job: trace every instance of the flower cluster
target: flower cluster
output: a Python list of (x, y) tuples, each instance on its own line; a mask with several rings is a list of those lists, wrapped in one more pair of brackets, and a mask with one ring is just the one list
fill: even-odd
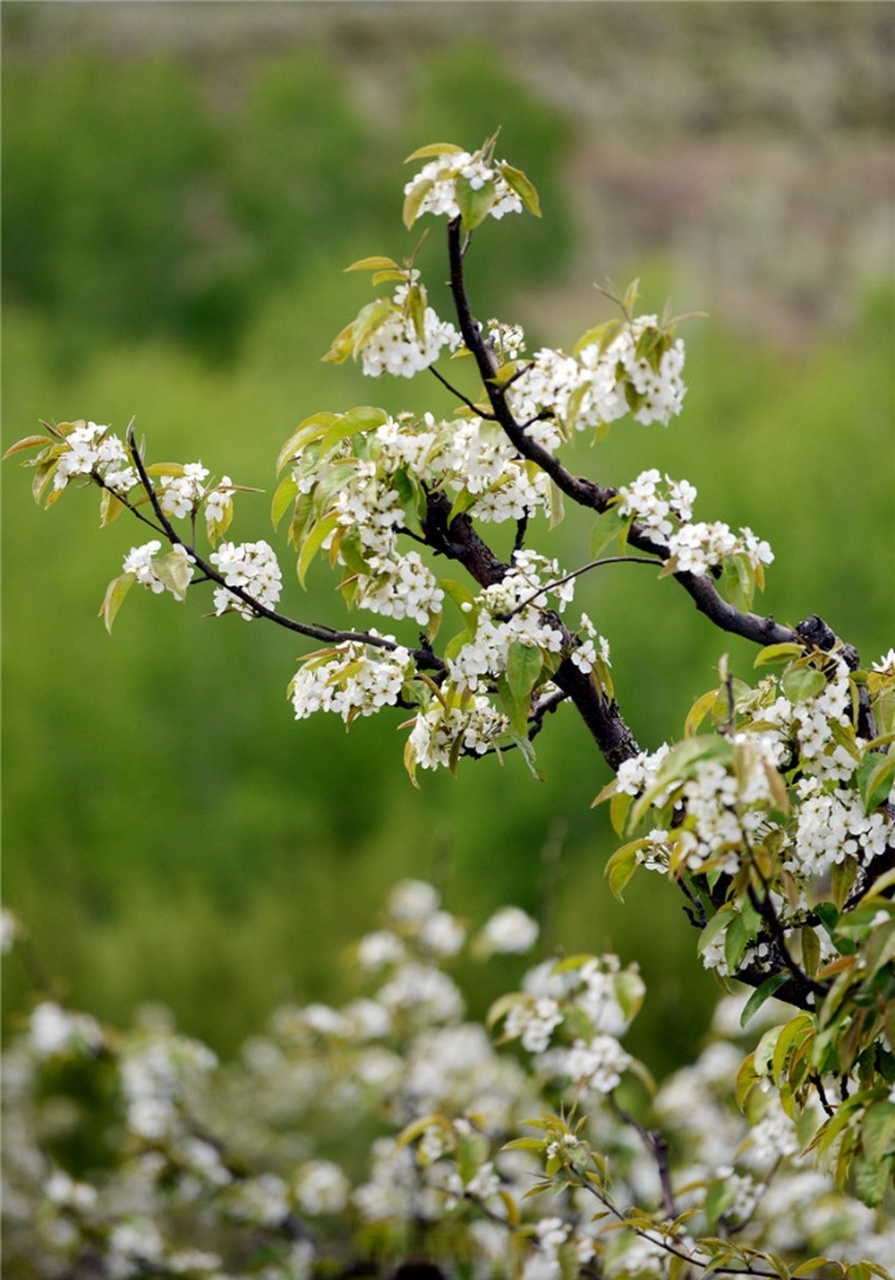
[(641, 473), (631, 484), (619, 487), (616, 508), (620, 516), (633, 519), (667, 543), (670, 553), (665, 571), (704, 574), (716, 566), (739, 559), (754, 581), (762, 586), (764, 566), (773, 562), (773, 553), (768, 543), (760, 539), (746, 526), (735, 535), (723, 522), (692, 523), (692, 510), (697, 494), (695, 487), (686, 480), (676, 481), (666, 475), (663, 482), (658, 469), (650, 469)]
[(473, 154), (451, 146), (441, 152), (405, 185), (405, 223), (410, 225), (425, 212), (453, 219), (467, 211), (476, 194), (487, 215), (499, 219), (509, 212), (523, 212), (523, 198), (507, 178), (517, 173), (504, 162), (489, 162), (483, 148)]
[[(570, 645), (569, 635), (556, 616), (547, 612), (548, 596), (552, 595), (561, 610), (574, 595), (574, 579), (552, 588), (551, 581), (562, 577), (557, 565), (534, 553), (516, 552), (510, 570), (500, 583), (487, 587), (477, 596), (461, 605), (468, 627), (474, 630), (455, 657), (447, 662), (451, 682), (462, 692), (473, 692), (495, 680), (506, 669), (512, 644), (519, 644), (542, 651), (544, 655), (559, 654)], [(583, 625), (590, 628), (590, 622), (585, 617)]]
[[(741, 996), (722, 999), (703, 1053), (667, 1078), (634, 1119), (614, 1098), (637, 1065), (619, 1042), (644, 997), (640, 975), (611, 956), (544, 960), (521, 977), (521, 990), (499, 998), (490, 1015), (498, 1041), (467, 1014), (464, 993), (446, 967), (481, 955), (485, 937), (511, 953), (534, 941), (531, 918), (517, 908), (502, 907), (474, 934), (423, 880), (394, 885), (378, 923), (350, 950), (360, 985), (342, 1004), (281, 1005), (233, 1061), (221, 1064), (207, 1047), (177, 1032), (157, 1006), (128, 1031), (111, 1031), (91, 1017), (43, 1000), (4, 1052), (4, 1241), (9, 1272), (82, 1280), (98, 1272), (122, 1280), (149, 1271), (199, 1280), (310, 1280), (364, 1266), (391, 1273), (407, 1256), (409, 1232), (418, 1255), (434, 1262), (462, 1259), (470, 1280), (556, 1280), (597, 1270), (609, 1280), (662, 1277), (675, 1254), (701, 1270), (733, 1258), (744, 1267), (763, 1249), (792, 1266), (823, 1250), (848, 1262), (866, 1258), (881, 1278), (895, 1247), (891, 1222), (853, 1199), (801, 1152), (823, 1118), (807, 1111), (794, 1122), (773, 1093), (755, 1089), (748, 1121), (732, 1101), (744, 1050)], [(102, 1169), (84, 1168), (74, 1152), (103, 1134)], [(781, 1009), (770, 1002), (750, 1040), (780, 1032)], [(652, 1145), (661, 1134), (670, 1155), (657, 1163)]]
[[(820, 901), (838, 916), (850, 888), (895, 845), (892, 762), (858, 734), (850, 714), (860, 687), (870, 687), (870, 675), (851, 672), (841, 654), (805, 651), (795, 644), (769, 648), (763, 660), (788, 663), (779, 678), (764, 678), (754, 691), (743, 686), (735, 698), (731, 686), (703, 696), (690, 716), (694, 726), (710, 711), (726, 720), (723, 734), (695, 737), (624, 762), (603, 797), (613, 796), (617, 817), (633, 838), (612, 857), (607, 870), (617, 892), (639, 866), (680, 877), (726, 875), (738, 888), (707, 921), (699, 944), (704, 965), (726, 975), (751, 964), (767, 965), (782, 944), (798, 954), (803, 946), (813, 968), (836, 959), (836, 946), (810, 913)], [(895, 682), (884, 661), (876, 665), (870, 705), (886, 717)], [(804, 940), (808, 920), (815, 924), (809, 943)]]
[(165, 513), (178, 519), (193, 518), (200, 507), (204, 507), (208, 536), (213, 543), (227, 529), (232, 518), (232, 495), (236, 488), (228, 475), (216, 483), (208, 486), (209, 471), (199, 462), (180, 465), (170, 474), (162, 474), (159, 479), (159, 500), (161, 508)]
[(758, 538), (748, 527), (743, 527), (736, 536), (723, 522), (685, 524), (673, 533), (669, 541), (670, 558), (668, 562), (669, 569), (682, 573), (705, 574), (713, 567), (735, 557), (741, 557), (754, 572), (773, 562), (773, 553), (768, 543)]
[(176, 544), (169, 552), (162, 554), (162, 542), (155, 539), (138, 547), (131, 548), (123, 563), (123, 574), (132, 576), (135, 582), (156, 594), (168, 590), (178, 598), (182, 598), (185, 586), (190, 580), (194, 571), (190, 556), (182, 545)]
[(692, 510), (697, 494), (695, 487), (687, 480), (676, 481), (666, 474), (664, 487), (659, 469), (650, 469), (643, 472), (629, 485), (619, 486), (617, 506), (618, 514), (635, 519), (650, 531), (667, 540), (680, 524), (688, 524), (692, 516)]
[(496, 709), (486, 695), (462, 696), (448, 692), (432, 698), (428, 706), (417, 713), (408, 741), (406, 758), (411, 776), (415, 776), (416, 765), (428, 770), (443, 767), (453, 768), (460, 753), (480, 755), (493, 748), (498, 739), (508, 730), (508, 718)]
[[(383, 706), (395, 704), (401, 696), (402, 688), (413, 675), (413, 666), (409, 650), (399, 646), (389, 649), (357, 642), (347, 643), (309, 655), (304, 661), (288, 687), (296, 719), (304, 719), (318, 711), (328, 711), (340, 715), (347, 725), (357, 717), (372, 715)], [(391, 637), (383, 637), (387, 642), (394, 643)]]
[(383, 318), (364, 342), (360, 350), (363, 371), (366, 376), (378, 377), (383, 373), (409, 378), (433, 364), (445, 346), (452, 352), (460, 345), (460, 336), (450, 322), (442, 321), (432, 307), (423, 305), (421, 321), (416, 322), (407, 305), (408, 292), (412, 285), (400, 284), (393, 294), (393, 305), (384, 312)]
[(373, 555), (366, 561), (369, 573), (358, 574), (355, 580), (356, 590), (354, 601), (357, 606), (368, 608), (374, 613), (399, 619), (407, 617), (426, 627), (433, 616), (441, 612), (444, 594), (433, 574), (417, 552), (411, 551), (405, 554), (388, 557)]
[(656, 315), (646, 315), (622, 322), (612, 322), (597, 340), (587, 341), (587, 335), (572, 356), (550, 348), (540, 349), (524, 367), (508, 396), (516, 417), (529, 422), (546, 413), (563, 424), (566, 432), (604, 427), (629, 414), (644, 426), (657, 421), (665, 425), (680, 412), (686, 389), (682, 377), (685, 355), (683, 340), (673, 337), (673, 331), (661, 325)]
[(59, 453), (53, 476), (53, 488), (57, 493), (66, 487), (70, 479), (79, 476), (95, 476), (109, 490), (120, 497), (125, 497), (138, 483), (137, 473), (130, 463), (125, 444), (107, 426), (80, 420), (74, 423), (60, 424), (57, 430), (64, 433), (64, 446)]
[(525, 335), (522, 326), (517, 323), (505, 323), (496, 318), (490, 318), (487, 322), (486, 329), (487, 341), (501, 364), (514, 361), (524, 354), (525, 348)]
[[(217, 566), (228, 587), (238, 587), (250, 596), (252, 601), (267, 608), (273, 608), (279, 600), (282, 582), (282, 574), (274, 551), (265, 540), (240, 544), (225, 542), (210, 557), (211, 563)], [(215, 611), (217, 615), (227, 612), (237, 612), (248, 621), (256, 616), (252, 604), (223, 587), (216, 587), (214, 594)]]

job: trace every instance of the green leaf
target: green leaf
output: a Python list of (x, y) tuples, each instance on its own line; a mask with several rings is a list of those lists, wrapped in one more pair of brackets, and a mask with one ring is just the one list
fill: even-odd
[(170, 552), (153, 558), (153, 569), (158, 577), (178, 600), (184, 600), (192, 577), (193, 567), (185, 555), (172, 548)]
[(737, 1187), (728, 1179), (717, 1179), (710, 1184), (705, 1199), (704, 1210), (710, 1229), (714, 1229), (719, 1219), (733, 1203), (737, 1194)]
[[(876, 1162), (867, 1159), (863, 1152), (858, 1151), (851, 1166), (850, 1175), (853, 1179), (858, 1196), (867, 1206), (874, 1207), (881, 1205), (887, 1193), (893, 1184), (893, 1174), (895, 1174), (895, 1154)], [(872, 1273), (867, 1271), (868, 1280)]]
[(399, 264), (389, 257), (378, 255), (374, 255), (356, 261), (344, 269), (345, 273), (363, 270), (377, 271), (394, 269), (400, 271)]
[(617, 901), (624, 903), (623, 890), (634, 874), (639, 864), (638, 853), (650, 842), (646, 839), (642, 838), (624, 845), (614, 853), (607, 863), (605, 869), (605, 874), (609, 881), (610, 890)]
[(548, 526), (551, 532), (564, 520), (564, 494), (552, 479), (549, 488), (549, 501), (548, 505), (549, 517)]
[(751, 609), (756, 583), (754, 570), (748, 558), (743, 553), (724, 557), (722, 564), (724, 591), (729, 602), (736, 608), (743, 612), (747, 612)]
[(731, 973), (735, 972), (747, 946), (754, 936), (742, 915), (735, 914), (726, 932), (724, 943), (724, 950), (725, 958), (728, 969)]
[(473, 1131), (460, 1136), (457, 1146), (457, 1153), (458, 1171), (464, 1185), (472, 1179), (482, 1164), (488, 1157), (490, 1144), (487, 1137), (482, 1133)]
[(52, 445), (54, 441), (49, 437), (36, 435), (32, 435), (21, 439), (8, 448), (3, 455), (3, 461), (18, 452), (42, 445)]
[(831, 890), (834, 902), (838, 909), (842, 910), (848, 898), (857, 875), (858, 869), (857, 863), (850, 858), (838, 863), (834, 863), (831, 873)]
[(103, 489), (101, 498), (100, 515), (101, 527), (105, 527), (117, 519), (125, 508), (124, 502), (108, 489)]
[(309, 493), (300, 493), (297, 498), (287, 537), (288, 544), (297, 550), (303, 539), (305, 531), (312, 519), (314, 507), (313, 496)]
[(790, 702), (795, 703), (814, 697), (821, 693), (826, 685), (826, 679), (822, 672), (813, 667), (803, 666), (795, 666), (785, 672), (781, 679), (781, 687), (784, 694)]
[(590, 554), (592, 559), (597, 559), (608, 545), (617, 539), (621, 551), (624, 552), (633, 516), (621, 516), (618, 511), (617, 505), (613, 505), (598, 517), (592, 529), (590, 540)]
[(480, 188), (473, 188), (468, 180), (460, 176), (455, 182), (457, 203), (461, 213), (462, 226), (465, 233), (471, 232), (483, 222), (495, 202), (496, 192), (493, 180), (484, 182)]
[(276, 529), (286, 510), (299, 493), (298, 486), (290, 474), (282, 479), (274, 493), (271, 504), (271, 517), (274, 529)]
[(895, 773), (895, 753), (890, 752), (887, 756), (876, 753), (866, 753), (857, 770), (858, 783), (865, 810), (868, 815), (886, 801)]
[(730, 761), (732, 754), (731, 744), (727, 739), (717, 734), (704, 734), (688, 738), (676, 744), (662, 761), (657, 777), (657, 782), (664, 786), (670, 782), (692, 776), (700, 762), (707, 759), (715, 759), (724, 765)]
[(339, 523), (339, 517), (336, 513), (316, 522), (309, 532), (303, 543), (299, 557), (297, 569), (300, 583), (304, 588), (307, 570), (314, 556), (331, 532), (336, 529)]
[(800, 931), (802, 958), (802, 966), (809, 977), (813, 977), (816, 973), (820, 963), (821, 952), (819, 939), (816, 930), (808, 926), (803, 926)]
[(883, 1157), (895, 1153), (895, 1104), (887, 1099), (883, 1099), (870, 1105), (864, 1115), (861, 1138), (863, 1150), (868, 1159), (875, 1163), (882, 1161)]
[(497, 690), (500, 701), (512, 727), (520, 740), (527, 739), (527, 730), (530, 701), (530, 697), (517, 698), (510, 685), (506, 674), (501, 674), (498, 679)]
[(292, 461), (297, 453), (301, 451), (307, 444), (323, 435), (329, 427), (340, 415), (327, 411), (322, 411), (303, 420), (281, 449), (277, 459), (276, 468), (278, 473), (286, 463)]
[(355, 527), (349, 527), (342, 536), (339, 545), (339, 554), (344, 564), (353, 574), (369, 574), (370, 568), (364, 555), (363, 546), (359, 529)]
[(534, 186), (522, 170), (517, 169), (505, 162), (499, 162), (497, 168), (507, 183), (520, 197), (525, 208), (531, 213), (538, 218), (542, 216), (537, 192)]
[(408, 314), (412, 322), (417, 339), (422, 347), (425, 342), (425, 323), (426, 295), (424, 289), (418, 284), (414, 284), (408, 289), (405, 302)]
[[(478, 610), (474, 597), (465, 585), (452, 579), (439, 579), (439, 585), (445, 593), (457, 607), (468, 633), (474, 634), (477, 628)], [(464, 605), (469, 607), (464, 609)]]
[(446, 143), (432, 143), (419, 148), (406, 157), (404, 163), (408, 163), (418, 159), (431, 158), (437, 158), (443, 155), (459, 154), (464, 149), (454, 144)]
[(804, 651), (800, 644), (792, 642), (785, 642), (764, 647), (754, 660), (754, 667), (793, 660), (801, 656)]
[(352, 322), (343, 328), (332, 342), (326, 353), (321, 358), (322, 362), (340, 364), (346, 361), (352, 353), (356, 321)]
[(760, 1078), (755, 1068), (753, 1055), (749, 1054), (743, 1061), (738, 1070), (735, 1087), (735, 1100), (741, 1112), (745, 1113), (748, 1100), (753, 1090), (758, 1083)]
[(586, 331), (575, 343), (572, 354), (576, 357), (588, 346), (598, 343), (602, 354), (611, 343), (621, 332), (624, 326), (623, 320), (617, 319), (611, 319)]
[[(45, 489), (57, 468), (59, 457), (54, 457), (43, 462), (37, 462), (31, 486), (32, 492), (35, 502), (40, 503)], [(47, 506), (51, 505), (51, 499), (60, 496), (64, 489), (52, 492), (47, 502)]]
[(532, 690), (540, 675), (543, 665), (543, 657), (539, 648), (516, 641), (510, 645), (507, 662), (506, 674), (509, 685), (515, 699), (520, 703), (527, 703), (530, 699)]
[(479, 495), (471, 494), (468, 489), (464, 486), (455, 497), (450, 510), (447, 522), (448, 528), (457, 515), (464, 514), (473, 507)]
[(718, 697), (718, 691), (713, 689), (700, 696), (693, 705), (687, 715), (684, 728), (684, 738), (693, 738), (701, 723), (714, 707)]
[(99, 613), (104, 619), (107, 632), (111, 634), (112, 626), (118, 611), (128, 591), (136, 580), (135, 575), (129, 572), (121, 575), (110, 582), (105, 594)]
[(493, 376), (488, 378), (487, 381), (497, 387), (501, 387), (514, 378), (518, 370), (524, 366), (524, 361), (520, 360), (514, 360), (499, 367)]
[(426, 179), (421, 182), (415, 183), (404, 199), (402, 218), (405, 227), (409, 229), (420, 215), (420, 208), (435, 184), (432, 179)]
[(394, 315), (399, 313), (394, 303), (389, 299), (377, 299), (361, 309), (354, 323), (353, 332), (353, 340), (351, 353), (355, 360), (363, 347), (375, 333), (382, 326)]
[(322, 462), (330, 455), (342, 441), (355, 435), (375, 430), (387, 421), (388, 416), (385, 410), (370, 406), (357, 406), (344, 414), (326, 430), (320, 444), (320, 457)]
[[(610, 802), (610, 821), (613, 829), (619, 837), (625, 832), (627, 818), (634, 798), (626, 792), (615, 792), (612, 796)], [(598, 797), (594, 804), (600, 801)]]
[(788, 978), (789, 974), (779, 973), (773, 975), (764, 981), (757, 989), (753, 991), (746, 1003), (741, 1014), (740, 1021), (741, 1026), (745, 1027), (760, 1007), (784, 985)]

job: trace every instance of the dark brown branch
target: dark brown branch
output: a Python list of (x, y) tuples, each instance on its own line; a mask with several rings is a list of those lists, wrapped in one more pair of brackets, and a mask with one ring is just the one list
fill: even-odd
[[(767, 926), (769, 936), (785, 968), (789, 971), (793, 983), (804, 993), (806, 1004), (810, 996), (825, 996), (828, 987), (816, 982), (797, 965), (790, 952), (783, 927), (771, 901), (767, 885), (763, 884), (765, 892), (763, 896), (759, 895), (751, 884), (748, 887), (748, 894), (751, 904)], [(813, 1002), (807, 1007), (815, 1007)]]
[[(463, 339), (476, 360), (495, 418), (520, 454), (538, 465), (564, 494), (579, 505), (601, 513), (607, 510), (618, 490), (600, 486), (586, 478), (573, 476), (553, 454), (530, 437), (516, 420), (506, 401), (506, 388), (495, 384), (496, 362), (482, 336), (481, 325), (473, 318), (465, 285), (459, 217), (448, 224), (448, 243), (450, 266), (450, 286)], [(710, 577), (686, 572), (674, 574), (675, 578), (693, 599), (697, 609), (722, 630), (742, 636), (762, 646), (793, 641), (811, 643), (799, 631), (779, 624), (772, 618), (739, 611), (721, 597)], [(633, 523), (627, 541), (636, 549), (664, 561), (670, 558), (670, 548), (642, 526)]]
[[(610, 767), (616, 771), (623, 761), (639, 754), (640, 749), (633, 734), (621, 715), (617, 703), (596, 686), (588, 674), (581, 671), (570, 659), (565, 659), (553, 677), (553, 681), (566, 696), (570, 698)], [(469, 516), (462, 514), (449, 521), (452, 500), (442, 490), (428, 492), (424, 533), (434, 550), (462, 564), (479, 585), (486, 587), (502, 581), (510, 567), (498, 558), (476, 532)], [(555, 626), (562, 629), (570, 646), (574, 641), (557, 615), (545, 609), (544, 614), (553, 620)]]

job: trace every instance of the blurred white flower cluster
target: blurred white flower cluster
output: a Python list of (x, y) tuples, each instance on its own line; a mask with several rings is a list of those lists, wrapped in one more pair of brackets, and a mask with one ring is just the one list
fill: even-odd
[[(6, 1268), (52, 1280), (86, 1280), (97, 1273), (125, 1280), (150, 1272), (202, 1280), (313, 1280), (371, 1260), (389, 1272), (405, 1258), (409, 1230), (423, 1256), (444, 1265), (461, 1256), (470, 1280), (558, 1280), (597, 1268), (608, 1280), (665, 1275), (673, 1250), (703, 1267), (711, 1263), (711, 1238), (732, 1232), (738, 1247), (770, 1249), (793, 1265), (820, 1250), (845, 1260), (889, 1258), (895, 1250), (892, 1221), (853, 1200), (801, 1153), (820, 1115), (789, 1116), (774, 1093), (757, 1094), (748, 1122), (732, 1101), (742, 1054), (741, 997), (723, 999), (701, 1056), (663, 1081), (642, 1120), (670, 1142), (665, 1172), (614, 1096), (638, 1065), (620, 1042), (645, 995), (640, 974), (611, 955), (543, 960), (521, 977), (520, 989), (497, 1000), (490, 1014), (493, 1036), (469, 1014), (457, 973), (489, 954), (519, 955), (537, 942), (537, 924), (519, 907), (501, 907), (477, 930), (445, 907), (431, 883), (408, 879), (393, 886), (378, 924), (351, 948), (361, 989), (341, 1005), (282, 1005), (233, 1062), (221, 1064), (205, 1045), (176, 1033), (162, 1010), (148, 1008), (134, 1029), (122, 1033), (46, 999), (35, 1006), (25, 1032), (9, 1042), (3, 1057), (5, 1148), (3, 1209)], [(664, 1220), (660, 1173), (686, 1224), (686, 1231)], [(103, 1143), (102, 1167), (85, 1164), (76, 1154), (86, 1140)], [(773, 1028), (786, 1013), (771, 1000), (752, 1036)], [(590, 1192), (575, 1172), (591, 1171)]]

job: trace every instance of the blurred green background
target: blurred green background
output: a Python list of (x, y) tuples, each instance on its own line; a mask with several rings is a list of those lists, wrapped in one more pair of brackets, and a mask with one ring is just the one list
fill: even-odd
[[(688, 393), (682, 417), (668, 430), (619, 423), (597, 451), (582, 443), (573, 465), (616, 485), (655, 465), (700, 487), (697, 517), (751, 525), (777, 552), (762, 607), (791, 623), (816, 610), (872, 660), (893, 643), (893, 89), (887, 61), (895, 11), (879, 4), (8, 4), (3, 7), (4, 296), (3, 409), (5, 446), (48, 419), (91, 418), (123, 429), (133, 414), (153, 459), (194, 460), (270, 492), (277, 449), (304, 415), (359, 403), (450, 412), (435, 381), (375, 383), (318, 361), (333, 336), (370, 297), (365, 281), (341, 269), (363, 254), (407, 255), (416, 240), (399, 223), (405, 154), (434, 139), (475, 147), (500, 124), (500, 152), (536, 182), (546, 216), (484, 226), (470, 255), (470, 285), (477, 314), (525, 321), (530, 344), (566, 345), (607, 312), (594, 281), (642, 277), (645, 309), (710, 312), (685, 324)], [(339, 997), (341, 947), (373, 922), (384, 890), (399, 875), (436, 876), (448, 907), (477, 921), (509, 899), (547, 917), (547, 943), (640, 959), (651, 992), (633, 1045), (660, 1073), (675, 1064), (704, 1025), (715, 987), (694, 961), (694, 936), (668, 886), (643, 876), (621, 909), (608, 898), (601, 871), (613, 844), (604, 813), (588, 808), (608, 772), (572, 715), (558, 715), (538, 742), (546, 782), (535, 784), (520, 761), (467, 763), (458, 779), (425, 776), (415, 792), (401, 769), (400, 715), (359, 723), (347, 737), (338, 720), (293, 723), (285, 691), (302, 649), (292, 635), (233, 617), (206, 620), (207, 601), (131, 595), (110, 640), (94, 614), (127, 549), (144, 537), (123, 520), (100, 533), (96, 497), (75, 492), (42, 514), (14, 460), (4, 470), (4, 899), (28, 924), (39, 959), (67, 1000), (122, 1022), (144, 1000), (168, 1001), (183, 1028), (229, 1053), (280, 1000)], [(612, 642), (620, 703), (644, 747), (675, 734), (724, 650), (748, 679), (754, 652), (709, 628), (675, 587), (632, 567), (582, 581), (578, 598)], [(298, 617), (336, 621), (341, 602), (321, 570), (304, 595), (288, 571), (282, 607)], [(587, 559), (588, 522), (571, 518), (543, 544), (570, 567)], [(271, 537), (267, 496), (241, 496), (232, 533), (238, 540)], [(440, 225), (433, 224), (421, 261), (437, 297), (445, 274)], [(25, 975), (13, 961), (4, 975), (7, 1023), (31, 998)], [(476, 978), (480, 1007), (497, 992), (499, 976)]]

